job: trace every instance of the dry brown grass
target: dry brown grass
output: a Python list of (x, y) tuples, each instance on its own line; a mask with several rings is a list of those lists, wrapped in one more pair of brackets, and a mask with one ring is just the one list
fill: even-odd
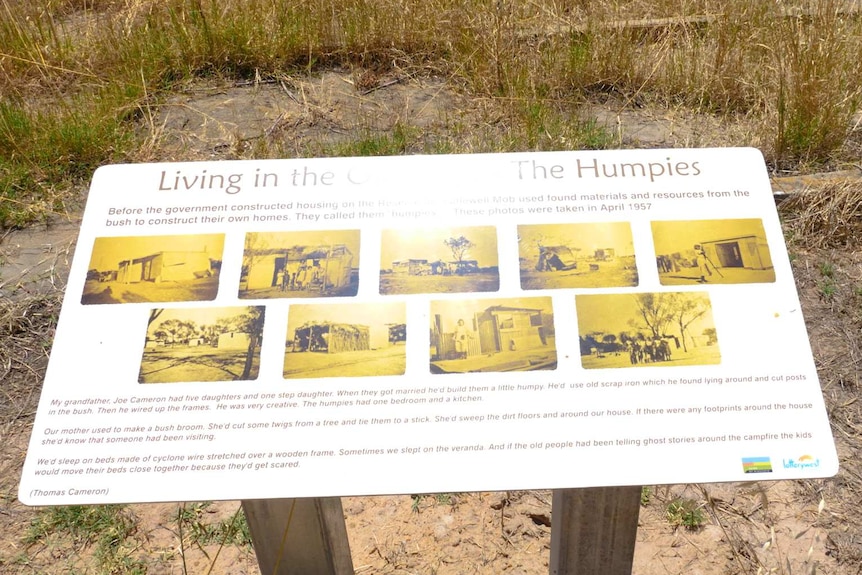
[(58, 294), (31, 296), (21, 300), (5, 299), (0, 300), (0, 340), (3, 344), (0, 348), (0, 381), (5, 382), (0, 391), (0, 436), (2, 436), (4, 427), (18, 420), (27, 420), (34, 415), (39, 392), (38, 386), (33, 385), (34, 381), (41, 381), (41, 371), (47, 363), (48, 353), (60, 306), (60, 300)]
[[(647, 102), (727, 117), (745, 117), (753, 129), (736, 144), (760, 147), (775, 170), (819, 169), (849, 161), (847, 142), (852, 118), (862, 100), (862, 22), (856, 4), (838, 0), (767, 2), (700, 0), (606, 0), (598, 3), (575, 0), (475, 0), (291, 2), (287, 0), (52, 0), (36, 4), (19, 0), (3, 0), (0, 9), (0, 193), (11, 205), (0, 208), (0, 222), (22, 223), (34, 217), (14, 204), (44, 201), (51, 190), (67, 190), (102, 162), (137, 159), (151, 150), (145, 142), (131, 137), (140, 121), (177, 86), (196, 78), (259, 79), (287, 78), (335, 66), (355, 69), (361, 89), (373, 88), (377, 79), (439, 76), (476, 98), (487, 98), (496, 109), (489, 112), (511, 130), (501, 141), (506, 150), (555, 149), (565, 147), (611, 146), (611, 138), (597, 138), (593, 130), (579, 137), (580, 104), (613, 95), (630, 107)], [(59, 150), (62, 161), (38, 151), (47, 148)], [(62, 200), (49, 199), (49, 209), (61, 209)]]
[(806, 189), (790, 196), (781, 206), (785, 231), (790, 235), (792, 243), (809, 248), (842, 248), (847, 249), (858, 248), (862, 243), (862, 182), (858, 181), (832, 183), (822, 187)]

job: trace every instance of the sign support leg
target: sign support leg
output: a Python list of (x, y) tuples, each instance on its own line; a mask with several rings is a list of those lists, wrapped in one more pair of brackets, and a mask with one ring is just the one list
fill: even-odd
[(244, 500), (242, 504), (250, 530), (260, 570), (263, 575), (283, 575), (300, 573), (314, 575), (353, 575), (354, 571), (341, 501), (338, 497), (321, 498)]
[(553, 490), (552, 501), (551, 553), (549, 566), (551, 575), (631, 575), (636, 537), (641, 491), (640, 486)]

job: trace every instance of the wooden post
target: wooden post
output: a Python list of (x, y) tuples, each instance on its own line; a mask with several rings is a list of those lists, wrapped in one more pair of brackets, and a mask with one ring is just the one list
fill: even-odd
[(631, 575), (640, 503), (641, 486), (554, 490), (552, 500), (552, 517), (550, 567), (550, 575)]
[(262, 575), (353, 575), (354, 571), (340, 497), (322, 498), (255, 500), (244, 500), (242, 504), (250, 530), (254, 547)]

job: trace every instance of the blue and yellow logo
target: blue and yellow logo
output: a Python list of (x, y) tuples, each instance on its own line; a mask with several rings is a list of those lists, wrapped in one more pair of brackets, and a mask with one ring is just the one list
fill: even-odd
[(782, 461), (784, 469), (809, 469), (818, 468), (820, 465), (820, 460), (811, 455), (806, 454), (794, 459), (783, 459)]
[(769, 457), (743, 457), (742, 460), (743, 472), (747, 474), (750, 473), (771, 473), (773, 470), (771, 461)]

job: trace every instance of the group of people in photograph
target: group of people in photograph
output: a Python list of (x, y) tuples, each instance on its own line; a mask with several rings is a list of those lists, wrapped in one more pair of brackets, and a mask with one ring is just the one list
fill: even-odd
[[(672, 360), (671, 345), (667, 339), (660, 338), (656, 338), (652, 340), (647, 339), (643, 340), (630, 340), (626, 342), (626, 348), (632, 365), (654, 363), (668, 361)], [(679, 348), (679, 342), (675, 336), (676, 347)]]

